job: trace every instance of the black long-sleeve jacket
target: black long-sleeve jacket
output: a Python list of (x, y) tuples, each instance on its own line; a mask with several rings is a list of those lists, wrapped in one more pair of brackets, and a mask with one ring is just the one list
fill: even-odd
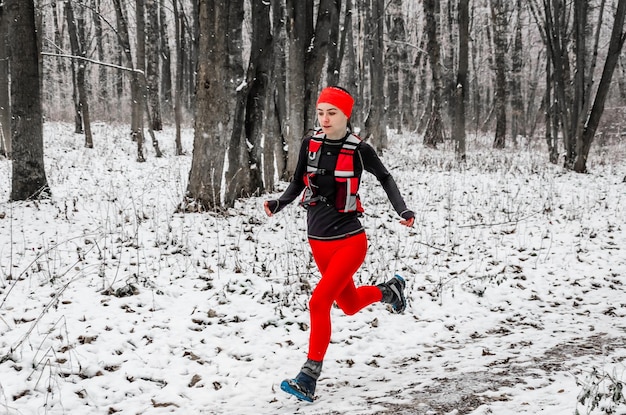
[[(326, 203), (317, 203), (307, 206), (307, 229), (308, 237), (312, 239), (330, 240), (342, 238), (360, 233), (364, 231), (363, 227), (359, 219), (360, 213), (355, 212), (341, 213), (335, 207)], [(371, 146), (362, 141), (356, 149), (354, 166), (356, 175), (360, 178), (363, 170), (372, 173), (380, 182), (396, 212), (404, 219), (414, 218), (414, 213), (408, 209), (395, 181)], [(277, 213), (297, 198), (305, 188), (303, 178), (306, 172), (308, 151), (310, 136), (303, 139), (294, 176), (288, 187), (278, 199), (269, 201), (269, 208), (273, 213)], [(324, 138), (318, 168), (330, 171), (334, 170), (339, 152), (348, 135), (341, 140), (332, 140)], [(327, 200), (335, 200), (335, 178), (331, 175), (321, 175), (317, 177), (318, 193)]]

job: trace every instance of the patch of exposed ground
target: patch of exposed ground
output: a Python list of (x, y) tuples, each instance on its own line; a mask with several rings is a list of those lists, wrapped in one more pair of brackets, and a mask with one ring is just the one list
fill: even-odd
[(453, 413), (457, 415), (469, 414), (482, 405), (487, 405), (491, 402), (510, 400), (505, 393), (496, 393), (503, 388), (526, 384), (525, 380), (541, 376), (546, 378), (558, 372), (571, 372), (574, 368), (573, 359), (588, 356), (606, 355), (626, 344), (626, 338), (617, 338), (609, 337), (604, 334), (600, 334), (589, 337), (573, 339), (559, 344), (545, 352), (542, 356), (533, 358), (533, 365), (522, 365), (514, 360), (506, 359), (490, 366), (488, 370), (476, 372), (459, 372), (454, 376), (434, 379), (434, 383), (415, 393), (411, 403), (403, 404), (382, 404), (388, 408), (377, 414), (412, 415), (441, 415)]

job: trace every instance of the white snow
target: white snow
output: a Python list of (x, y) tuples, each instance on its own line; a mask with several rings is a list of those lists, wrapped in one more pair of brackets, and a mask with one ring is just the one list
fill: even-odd
[[(305, 235), (305, 212), (295, 204), (270, 219), (263, 214), (262, 201), (281, 193), (283, 182), (273, 195), (241, 201), (225, 215), (209, 213), (181, 214), (175, 211), (185, 192), (192, 156), (174, 157), (174, 130), (157, 133), (166, 157), (156, 159), (147, 147), (147, 163), (138, 163), (126, 126), (94, 125), (94, 149), (83, 148), (84, 137), (73, 134), (71, 124), (45, 123), (46, 170), (53, 197), (48, 201), (10, 203), (10, 161), (0, 161), (0, 414), (450, 414), (580, 414), (626, 413), (625, 392), (613, 390), (626, 382), (626, 321), (625, 144), (592, 148), (588, 174), (577, 174), (550, 164), (542, 140), (503, 151), (490, 150), (490, 137), (470, 140), (467, 166), (457, 166), (452, 149), (425, 150), (418, 135), (393, 135), (383, 158), (417, 217), (414, 229), (403, 228), (376, 180), (368, 174), (362, 188), (370, 246), (366, 262), (355, 279), (358, 284), (375, 284), (398, 272), (407, 279), (408, 309), (403, 315), (394, 315), (378, 303), (351, 317), (333, 309), (333, 336), (313, 405), (302, 403), (280, 391), (280, 381), (295, 376), (305, 359), (308, 340), (307, 300), (319, 276), (311, 259)], [(191, 153), (193, 131), (184, 131), (184, 146)], [(589, 397), (582, 405), (577, 399), (587, 392)]]

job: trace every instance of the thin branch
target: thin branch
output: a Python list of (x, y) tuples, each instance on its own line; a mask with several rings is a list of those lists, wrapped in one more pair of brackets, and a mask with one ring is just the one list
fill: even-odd
[(144, 75), (144, 71), (138, 69), (121, 66), (105, 62), (103, 62), (88, 58), (80, 56), (71, 55), (63, 54), (57, 54), (46, 52), (41, 52), (41, 56), (47, 56), (61, 58), (75, 59), (84, 61), (103, 66), (122, 70), (130, 72), (135, 72)]

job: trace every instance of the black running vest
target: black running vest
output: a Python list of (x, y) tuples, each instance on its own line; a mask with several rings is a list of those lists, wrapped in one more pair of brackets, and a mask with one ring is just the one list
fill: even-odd
[[(358, 192), (360, 177), (356, 174), (354, 166), (357, 155), (356, 150), (361, 141), (359, 137), (351, 133), (345, 139), (339, 152), (334, 170), (330, 171), (318, 168), (323, 140), (325, 135), (318, 130), (311, 138), (308, 147), (307, 168), (303, 180), (306, 187), (301, 202), (302, 206), (314, 205), (318, 202), (323, 202), (335, 207), (341, 213), (354, 212), (363, 212), (363, 210)], [(319, 194), (316, 182), (317, 175), (333, 175), (335, 180), (335, 200), (331, 202)]]

